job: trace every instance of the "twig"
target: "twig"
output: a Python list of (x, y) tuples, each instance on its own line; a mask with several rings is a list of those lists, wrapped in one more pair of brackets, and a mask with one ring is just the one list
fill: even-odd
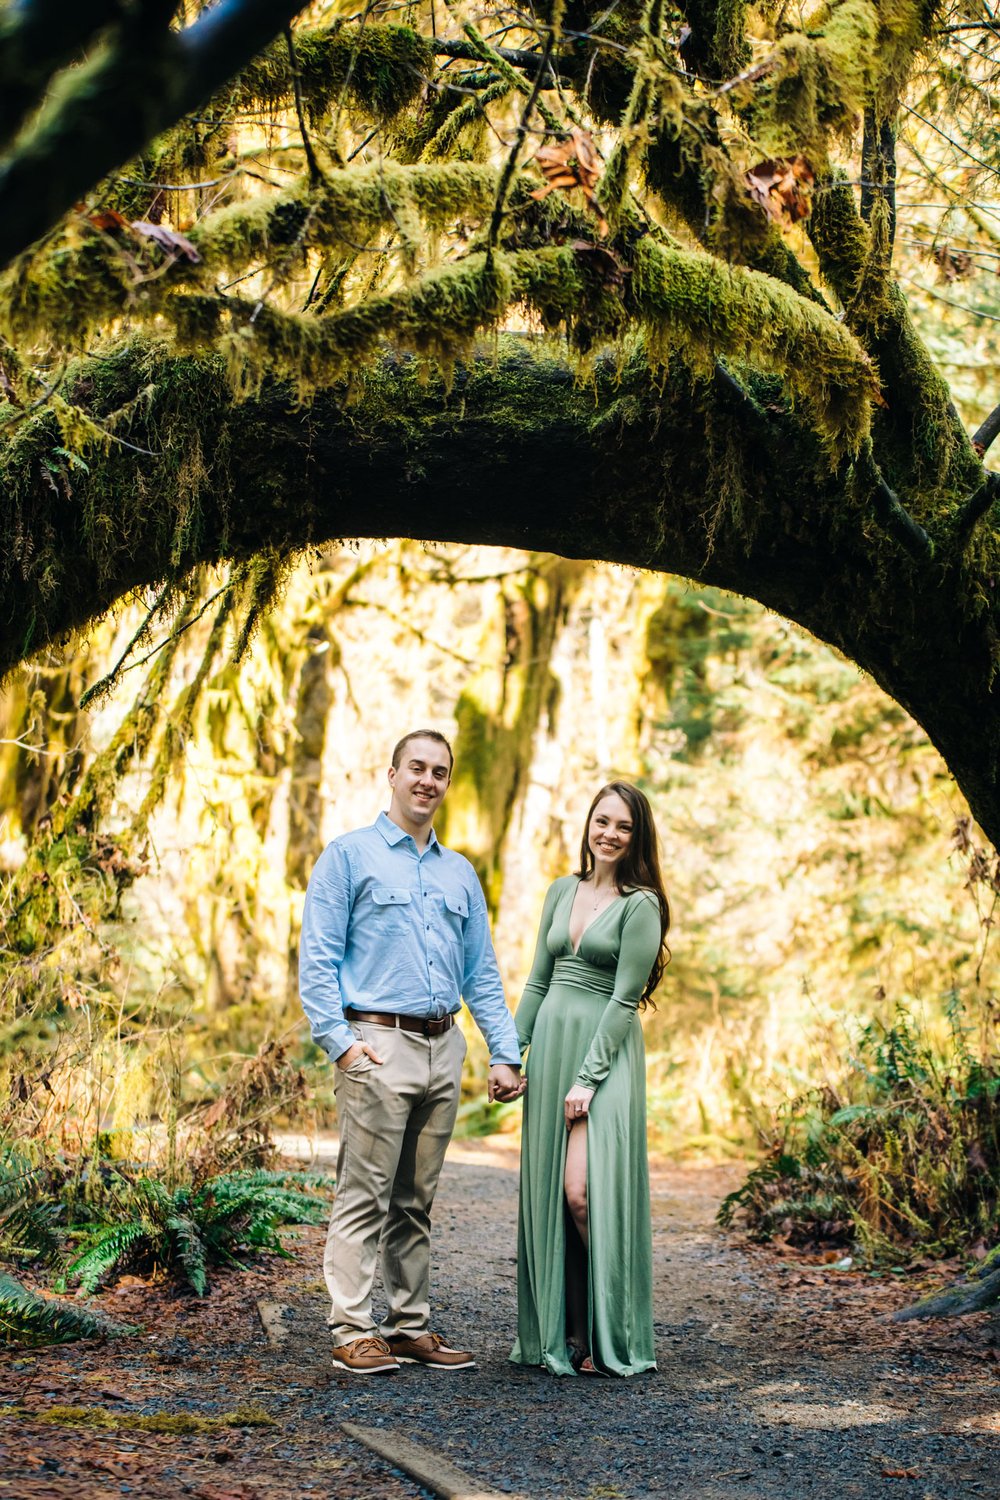
[(943, 138), (961, 154), (994, 176), (1000, 175), (997, 168), (976, 156), (959, 142), (949, 135), (932, 121), (911, 106), (904, 103), (903, 108), (913, 115)]
[(552, 45), (553, 33), (549, 31), (532, 89), (526, 101), (519, 126), (509, 153), (498, 187), (487, 238), (487, 265), (491, 264), (497, 238), (505, 209), (507, 196), (516, 167), (518, 154), (527, 131), (531, 113), (535, 106), (548, 65)]
[(986, 469), (981, 486), (964, 500), (956, 512), (952, 529), (952, 535), (958, 547), (963, 548), (969, 541), (977, 524), (989, 513), (1000, 495), (1000, 474)]
[(105, 694), (111, 689), (125, 661), (139, 643), (147, 634), (153, 620), (160, 612), (170, 594), (172, 586), (168, 584), (161, 591), (148, 611), (145, 617), (125, 647), (118, 660), (104, 677), (83, 692), (80, 699), (80, 709), (85, 708), (96, 696)]
[(291, 26), (287, 25), (285, 29), (285, 37), (293, 83), (296, 112), (309, 172), (310, 181), (314, 186), (322, 181), (322, 174), (317, 161), (305, 121), (301, 84), (301, 79)]
[(857, 465), (861, 473), (872, 487), (872, 506), (876, 517), (883, 529), (916, 560), (926, 562), (934, 557), (934, 544), (926, 531), (910, 514), (885, 479), (875, 462), (869, 440), (858, 455)]
[(984, 456), (993, 442), (1000, 433), (1000, 405), (997, 405), (973, 435), (972, 444), (979, 456)]

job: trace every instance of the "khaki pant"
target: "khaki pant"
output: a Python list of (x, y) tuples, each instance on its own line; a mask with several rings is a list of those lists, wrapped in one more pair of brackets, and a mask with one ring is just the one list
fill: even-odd
[(430, 1213), (440, 1171), (455, 1122), (466, 1043), (458, 1025), (434, 1038), (374, 1024), (355, 1023), (351, 1029), (384, 1060), (380, 1067), (363, 1055), (346, 1070), (336, 1069), (336, 1092), (340, 1138), (335, 1199), (324, 1256), (324, 1273), (332, 1304), (329, 1320), (335, 1346), (374, 1333), (372, 1289), (380, 1237), (382, 1274), (389, 1310), (378, 1331), (384, 1337), (421, 1334), (428, 1330)]

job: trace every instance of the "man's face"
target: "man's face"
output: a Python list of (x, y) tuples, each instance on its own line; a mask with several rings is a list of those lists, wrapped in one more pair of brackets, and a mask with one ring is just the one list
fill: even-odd
[(392, 794), (390, 817), (400, 815), (407, 821), (420, 825), (431, 821), (450, 784), (450, 764), (448, 750), (439, 741), (418, 737), (408, 741), (404, 748), (399, 767), (390, 769), (388, 773)]

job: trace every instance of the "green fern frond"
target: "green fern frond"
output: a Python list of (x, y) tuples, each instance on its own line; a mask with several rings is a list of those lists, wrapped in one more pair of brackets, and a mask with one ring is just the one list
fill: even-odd
[(43, 1263), (51, 1261), (58, 1252), (59, 1243), (53, 1224), (61, 1211), (61, 1204), (19, 1204), (0, 1219), (0, 1256), (31, 1256)]
[(86, 1338), (119, 1336), (132, 1330), (94, 1311), (39, 1296), (8, 1275), (0, 1273), (0, 1347), (34, 1347)]
[(114, 1225), (99, 1233), (83, 1252), (71, 1262), (64, 1273), (63, 1282), (71, 1278), (78, 1279), (82, 1288), (93, 1293), (102, 1278), (130, 1254), (141, 1240), (149, 1238), (149, 1227), (146, 1223), (134, 1220), (130, 1223)]
[(207, 1248), (197, 1225), (191, 1218), (175, 1213), (168, 1218), (166, 1227), (172, 1239), (172, 1248), (189, 1284), (198, 1296), (203, 1296), (207, 1285), (207, 1272), (206, 1268)]

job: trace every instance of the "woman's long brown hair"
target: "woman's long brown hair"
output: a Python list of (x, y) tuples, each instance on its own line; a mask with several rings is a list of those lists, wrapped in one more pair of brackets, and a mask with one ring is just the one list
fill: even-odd
[(615, 879), (616, 889), (623, 894), (634, 889), (649, 890), (658, 900), (661, 923), (661, 945), (639, 1002), (640, 1008), (649, 1003), (670, 958), (670, 952), (665, 943), (670, 924), (670, 909), (660, 868), (657, 835), (651, 807), (644, 793), (629, 783), (614, 781), (601, 788), (595, 796), (587, 813), (581, 845), (579, 878), (589, 879), (595, 862), (588, 841), (590, 823), (598, 804), (606, 797), (615, 793), (628, 805), (633, 825), (631, 840), (628, 849), (616, 868)]

